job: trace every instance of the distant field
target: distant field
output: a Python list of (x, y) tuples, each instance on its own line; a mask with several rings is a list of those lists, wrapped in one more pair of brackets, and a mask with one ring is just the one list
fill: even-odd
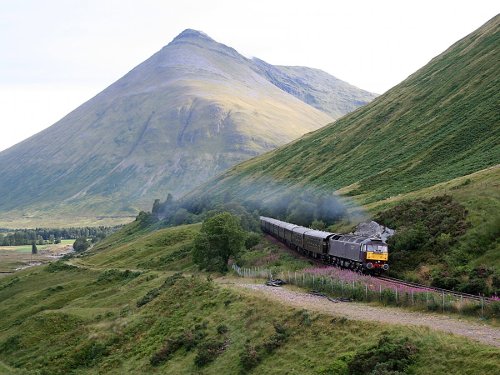
[(0, 277), (8, 275), (10, 272), (14, 272), (17, 268), (26, 266), (32, 263), (45, 263), (54, 259), (53, 257), (69, 251), (75, 240), (70, 239), (68, 240), (62, 240), (60, 244), (37, 245), (38, 254), (32, 255), (31, 253), (32, 245), (12, 246), (0, 246)]
[(65, 212), (56, 212), (52, 215), (44, 216), (42, 211), (39, 216), (27, 217), (23, 215), (23, 212), (14, 211), (0, 212), (0, 228), (7, 228), (11, 229), (24, 228), (34, 228), (38, 227), (55, 228), (83, 227), (112, 226), (130, 223), (135, 219), (135, 215), (119, 217), (107, 217), (105, 218), (93, 216), (79, 216), (69, 215)]

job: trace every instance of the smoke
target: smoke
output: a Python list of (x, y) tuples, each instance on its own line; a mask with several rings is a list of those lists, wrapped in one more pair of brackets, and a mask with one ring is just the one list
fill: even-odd
[(259, 181), (248, 183), (248, 179), (237, 180), (237, 187), (228, 183), (211, 185), (200, 194), (201, 189), (196, 190), (197, 194), (189, 194), (180, 201), (180, 205), (188, 211), (194, 214), (200, 214), (209, 210), (226, 206), (232, 204), (242, 205), (249, 213), (257, 211), (259, 215), (268, 216), (300, 225), (309, 226), (313, 224), (326, 227), (341, 220), (360, 221), (366, 218), (364, 210), (347, 197), (341, 197), (332, 190), (327, 188), (310, 185), (299, 186), (284, 182), (278, 182), (266, 177), (260, 177)]

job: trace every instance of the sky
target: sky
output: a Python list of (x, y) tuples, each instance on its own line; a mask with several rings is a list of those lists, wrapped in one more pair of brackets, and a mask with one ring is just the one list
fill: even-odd
[(186, 28), (201, 30), (217, 41), (229, 45), (247, 57), (258, 57), (272, 64), (308, 66), (321, 69), (360, 88), (380, 94), (397, 84), (437, 55), (499, 13), (500, 2), (487, 0), (463, 1), (434, 0), (430, 1), (364, 0), (337, 1), (333, 0), (204, 0), (0, 0), (0, 152), (51, 125), (118, 79), (160, 49)]

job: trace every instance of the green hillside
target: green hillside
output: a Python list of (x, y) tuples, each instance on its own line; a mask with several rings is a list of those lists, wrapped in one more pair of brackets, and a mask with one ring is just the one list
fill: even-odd
[[(22, 271), (0, 280), (0, 374), (136, 374), (141, 373), (202, 374), (347, 374), (349, 365), (352, 371), (384, 361), (381, 352), (396, 359), (378, 366), (406, 365), (412, 374), (470, 374), (499, 372), (498, 349), (425, 328), (397, 326), (344, 319), (270, 303), (260, 297), (227, 287), (208, 279), (204, 274), (180, 275), (173, 270), (193, 271), (188, 255), (181, 250), (191, 236), (200, 228), (196, 225), (151, 231), (138, 222), (134, 222), (108, 238), (82, 257)], [(376, 357), (365, 357), (370, 350)]]
[[(47, 129), (0, 153), (0, 169), (3, 173), (0, 188), (0, 227), (20, 227), (48, 225), (69, 225), (82, 222), (97, 224), (130, 220), (139, 211), (150, 207), (155, 198), (164, 199), (168, 193), (179, 196), (238, 163), (287, 143), (370, 101), (374, 95), (332, 77), (325, 73), (306, 68), (292, 74), (275, 75), (271, 82), (266, 71), (286, 68), (267, 65), (266, 70), (228, 46), (218, 43), (203, 33), (187, 29), (170, 43), (110, 86)], [(301, 91), (282, 89), (300, 85)], [(315, 103), (316, 108), (305, 102), (304, 97)]]
[[(344, 208), (344, 220), (330, 227), (330, 231), (351, 231), (357, 222), (373, 217), (399, 231), (390, 243), (392, 251), (391, 260), (393, 275), (442, 287), (476, 293), (499, 288), (500, 220), (500, 113), (497, 108), (500, 102), (499, 79), (500, 16), (496, 16), (480, 28), (461, 40), (395, 87), (369, 104), (331, 124), (283, 147), (238, 165), (190, 193), (184, 200), (184, 205), (195, 212), (231, 199), (249, 207), (297, 223), (314, 210), (315, 215), (327, 206), (325, 196), (340, 197), (338, 204), (329, 204), (337, 218)], [(321, 199), (311, 199), (301, 191), (311, 191)], [(311, 225), (312, 217), (307, 222), (302, 225)]]
[(476, 31), (459, 41), (401, 83), (369, 104), (333, 123), (290, 144), (236, 166), (193, 192), (191, 196), (207, 195), (213, 198), (222, 197), (228, 192), (237, 197), (264, 199), (280, 185), (316, 186), (332, 192), (342, 189), (341, 193), (354, 197), (359, 204), (367, 204), (400, 194), (417, 190), (475, 172), (500, 163), (500, 113), (497, 108), (500, 102), (499, 79), (500, 16), (497, 16)]

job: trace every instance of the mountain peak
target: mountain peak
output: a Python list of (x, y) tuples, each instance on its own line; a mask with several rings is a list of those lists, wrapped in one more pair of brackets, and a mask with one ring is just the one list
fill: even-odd
[(214, 39), (211, 38), (205, 33), (201, 31), (187, 28), (183, 31), (177, 36), (173, 39), (173, 41), (177, 41), (187, 39), (201, 39), (208, 40), (212, 41)]

